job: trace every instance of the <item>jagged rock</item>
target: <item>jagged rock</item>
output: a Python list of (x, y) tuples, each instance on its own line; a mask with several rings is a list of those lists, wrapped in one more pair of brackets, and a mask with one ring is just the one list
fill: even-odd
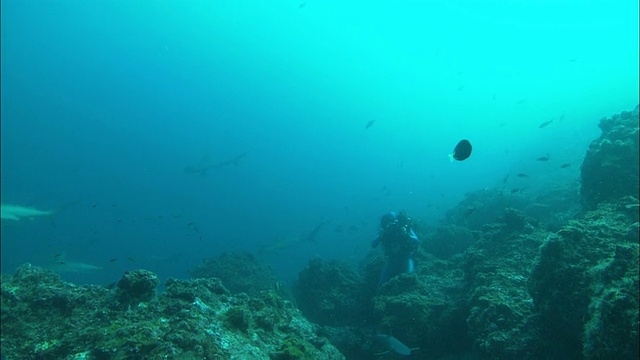
[[(171, 280), (166, 281), (166, 292), (153, 296), (150, 292), (157, 280), (155, 274), (145, 271), (128, 272), (114, 292), (99, 286), (77, 286), (62, 281), (53, 273), (27, 264), (20, 267), (14, 276), (2, 275), (1, 287), (2, 317), (2, 359), (248, 359), (269, 360), (276, 359), (323, 360), (344, 359), (343, 355), (324, 338), (318, 335), (317, 326), (303, 318), (293, 304), (272, 291), (259, 292), (254, 298), (246, 294), (234, 295), (228, 292), (217, 279)], [(121, 301), (121, 291), (136, 294), (127, 307), (113, 306)]]
[(601, 203), (605, 201), (615, 201), (624, 196), (628, 195), (638, 198), (639, 189), (638, 185), (639, 179), (639, 130), (638, 125), (639, 117), (638, 106), (632, 111), (625, 111), (607, 118), (601, 119), (599, 126), (602, 131), (601, 136), (590, 144), (581, 168), (581, 193), (586, 209), (594, 209)]
[(126, 271), (122, 277), (118, 282), (116, 286), (116, 291), (117, 297), (122, 303), (131, 304), (136, 304), (140, 302), (145, 302), (150, 300), (154, 297), (159, 281), (157, 275), (147, 270)]
[(338, 261), (323, 261), (319, 259), (310, 261), (308, 266), (301, 272), (293, 288), (293, 292), (298, 305), (307, 318), (322, 325), (338, 326), (348, 324), (357, 324), (361, 321), (367, 300), (364, 296), (363, 283), (359, 276), (345, 263)]
[[(555, 345), (554, 353), (560, 357), (597, 359), (606, 358), (638, 358), (638, 238), (630, 239), (627, 235), (628, 228), (637, 218), (637, 214), (624, 214), (624, 204), (609, 204), (601, 205), (597, 210), (586, 213), (582, 218), (571, 221), (555, 235), (548, 238), (542, 246), (540, 256), (529, 282), (530, 291), (547, 332), (546, 341)], [(562, 342), (552, 341), (561, 338)]]
[(226, 288), (233, 293), (237, 293), (244, 292), (250, 295), (254, 295), (263, 290), (271, 290), (275, 288), (277, 281), (276, 277), (272, 269), (268, 266), (258, 261), (252, 254), (245, 252), (238, 253), (230, 252), (226, 252), (216, 257), (206, 258), (199, 264), (190, 270), (190, 275), (195, 278), (216, 278), (220, 279)]

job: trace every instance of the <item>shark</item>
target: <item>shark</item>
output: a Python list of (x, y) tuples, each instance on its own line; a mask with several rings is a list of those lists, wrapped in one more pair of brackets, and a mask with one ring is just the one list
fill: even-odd
[(34, 217), (51, 215), (54, 212), (41, 210), (32, 207), (20, 206), (18, 205), (0, 204), (1, 214), (1, 220), (9, 220), (18, 221), (23, 218), (32, 218)]
[(390, 335), (377, 334), (373, 337), (380, 342), (388, 348), (388, 350), (373, 355), (378, 356), (382, 355), (393, 352), (401, 356), (410, 356), (414, 350), (418, 350), (420, 348), (410, 348), (401, 342), (396, 338)]
[(241, 160), (248, 155), (248, 152), (244, 152), (238, 155), (237, 155), (232, 158), (222, 161), (213, 163), (211, 157), (207, 155), (203, 156), (202, 160), (195, 166), (188, 166), (183, 169), (184, 173), (188, 175), (198, 175), (203, 177), (207, 175), (208, 171), (214, 168), (219, 168), (229, 166), (229, 165), (238, 166)]
[(102, 270), (102, 267), (86, 263), (66, 261), (58, 261), (57, 263), (49, 265), (45, 268), (56, 273), (87, 273)]

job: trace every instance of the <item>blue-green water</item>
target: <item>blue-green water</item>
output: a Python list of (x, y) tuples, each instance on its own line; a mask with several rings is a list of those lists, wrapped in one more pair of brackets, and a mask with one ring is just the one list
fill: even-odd
[[(283, 279), (293, 279), (308, 260), (316, 257), (345, 259), (356, 264), (367, 252), (381, 213), (400, 208), (423, 223), (433, 225), (469, 191), (502, 186), (506, 176), (530, 194), (578, 179), (579, 166), (590, 141), (599, 136), (598, 119), (638, 105), (638, 1), (316, 1), (30, 1), (2, 0), (2, 203), (53, 211), (53, 215), (2, 221), (2, 272), (11, 272), (24, 261), (57, 269), (69, 280), (81, 282), (111, 282), (125, 270), (144, 267), (163, 276), (182, 276), (204, 257), (237, 250), (252, 251), (273, 266)], [(470, 140), (475, 149), (468, 161), (451, 163), (447, 156), (462, 137)], [(324, 222), (315, 239), (279, 251), (259, 252), (269, 245), (296, 242)], [(205, 176), (184, 171), (186, 167), (207, 168)]]

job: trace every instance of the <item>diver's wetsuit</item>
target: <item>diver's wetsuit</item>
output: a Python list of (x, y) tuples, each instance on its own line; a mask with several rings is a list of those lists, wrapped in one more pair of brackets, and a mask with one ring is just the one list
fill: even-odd
[(379, 234), (372, 243), (372, 247), (376, 247), (382, 243), (384, 253), (386, 256), (386, 261), (379, 280), (378, 287), (390, 279), (395, 276), (405, 272), (413, 272), (415, 269), (413, 255), (418, 246), (419, 240), (413, 228), (413, 221), (402, 212), (398, 215), (393, 211), (382, 216), (380, 223), (380, 229)]

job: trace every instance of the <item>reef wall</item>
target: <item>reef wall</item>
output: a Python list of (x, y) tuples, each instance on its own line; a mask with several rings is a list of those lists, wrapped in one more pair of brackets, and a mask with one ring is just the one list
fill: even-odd
[(590, 144), (581, 168), (581, 194), (583, 198), (584, 204), (587, 209), (595, 209), (599, 203), (607, 201), (614, 201), (624, 196), (639, 197), (639, 118), (638, 105), (633, 111), (625, 111), (607, 118), (601, 119), (599, 125), (602, 131), (601, 136)]

